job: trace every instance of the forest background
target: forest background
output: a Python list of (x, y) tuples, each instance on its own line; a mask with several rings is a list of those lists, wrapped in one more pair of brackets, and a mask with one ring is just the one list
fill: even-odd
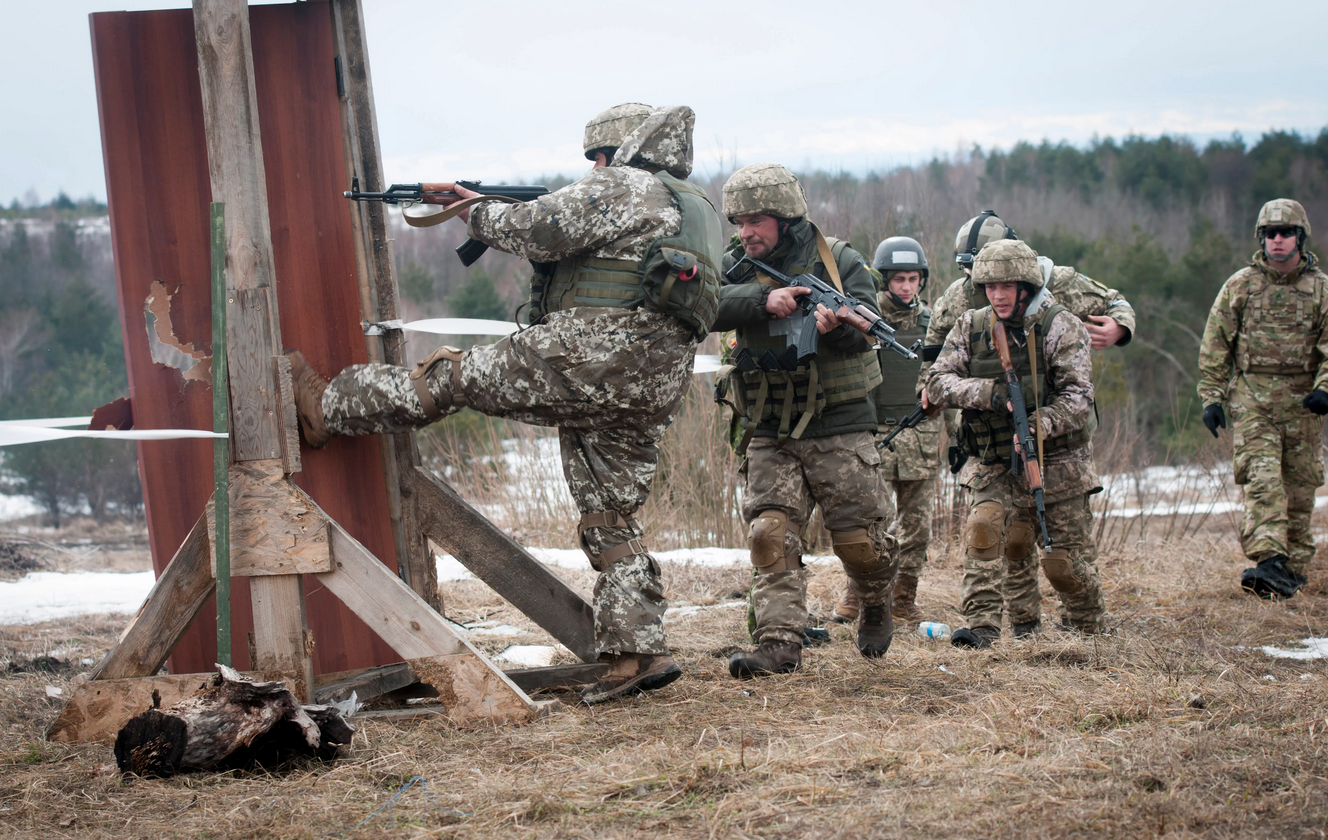
[[(1194, 391), (1199, 340), (1208, 310), (1222, 282), (1257, 250), (1252, 224), (1260, 204), (1274, 197), (1291, 197), (1303, 202), (1313, 223), (1328, 224), (1328, 134), (1327, 127), (1315, 137), (1273, 130), (1251, 144), (1236, 136), (1200, 147), (1183, 137), (1099, 139), (1086, 146), (1020, 143), (1008, 150), (970, 152), (877, 174), (799, 172), (812, 206), (811, 217), (830, 235), (846, 238), (869, 259), (878, 241), (890, 235), (913, 235), (926, 249), (933, 276), (923, 295), (932, 300), (959, 274), (952, 259), (955, 231), (985, 207), (993, 209), (1039, 252), (1126, 294), (1138, 314), (1138, 328), (1129, 346), (1095, 356), (1095, 380), (1104, 436), (1130, 445), (1116, 447), (1117, 467), (1186, 462), (1208, 445)], [(62, 194), (47, 205), (14, 203), (0, 211), (0, 419), (80, 415), (127, 393), (106, 205), (73, 200)], [(396, 224), (394, 245), (404, 318), (439, 316), (509, 319), (526, 294), (529, 265), (493, 250), (468, 270), (450, 252), (464, 237), (459, 224), (420, 231)], [(132, 445), (100, 440), (9, 447), (0, 463), (0, 492), (31, 496), (54, 524), (71, 513), (101, 518), (138, 518), (142, 505)], [(465, 412), (421, 435), (421, 447), (436, 468), (491, 457), (514, 430)], [(662, 474), (701, 459), (693, 452), (669, 451), (669, 441), (722, 440), (725, 423), (700, 383), (666, 442)], [(728, 171), (693, 176), (717, 201)], [(732, 495), (731, 476), (703, 506), (725, 505)], [(433, 339), (416, 335), (410, 353), (419, 356)], [(712, 540), (730, 530), (696, 523)], [(718, 471), (691, 463), (686, 472), (698, 468), (714, 483)], [(571, 179), (541, 179), (552, 190)]]

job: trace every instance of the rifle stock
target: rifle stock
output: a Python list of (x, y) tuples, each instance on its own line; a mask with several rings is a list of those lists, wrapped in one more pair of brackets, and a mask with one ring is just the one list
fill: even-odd
[(1017, 473), (1021, 466), (1035, 501), (1036, 511), (1045, 549), (1050, 550), (1052, 543), (1047, 530), (1045, 512), (1044, 489), (1039, 460), (1030, 428), (1029, 417), (1020, 382), (1012, 360), (1007, 333), (1003, 324), (992, 312), (992, 338), (1005, 374), (1007, 389), (1015, 427), (1014, 436), (1015, 455), (1012, 459), (1012, 471)]

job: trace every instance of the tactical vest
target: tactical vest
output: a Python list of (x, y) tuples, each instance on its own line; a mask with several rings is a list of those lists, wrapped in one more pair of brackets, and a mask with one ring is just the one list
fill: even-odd
[(1262, 285), (1248, 296), (1239, 324), (1235, 350), (1236, 368), (1245, 373), (1291, 376), (1307, 374), (1317, 370), (1315, 318), (1323, 303), (1316, 296), (1317, 291), (1313, 276), (1307, 271), (1293, 284), (1278, 285), (1261, 276)]
[[(799, 439), (812, 418), (820, 416), (825, 408), (862, 400), (881, 382), (881, 369), (874, 352), (844, 353), (822, 343), (816, 357), (792, 371), (768, 371), (762, 369), (740, 372), (744, 390), (741, 401), (744, 418), (751, 424), (779, 421), (778, 436)], [(739, 330), (735, 354), (746, 348), (754, 359), (758, 359), (768, 350), (778, 356), (787, 348), (787, 336), (778, 330), (787, 326), (787, 319), (778, 319)], [(812, 273), (823, 279), (826, 273), (824, 266), (813, 252), (810, 265), (786, 267), (783, 272), (789, 275)], [(832, 257), (837, 263), (848, 243), (827, 237)]]
[[(1014, 451), (1013, 442), (1014, 427), (1011, 415), (1006, 411), (965, 409), (962, 413), (963, 427), (961, 435), (968, 453), (987, 464), (1009, 462)], [(1053, 386), (1046, 360), (1044, 339), (1056, 315), (1067, 310), (1061, 304), (1053, 304), (1032, 328), (1038, 356), (1038, 381), (1034, 383), (1027, 345), (1018, 347), (1011, 344), (1011, 358), (1019, 378), (1026, 405), (1032, 410), (1035, 384), (1038, 408), (1051, 403)], [(970, 369), (970, 378), (1004, 381), (1005, 372), (993, 341), (990, 323), (990, 307), (984, 307), (974, 314), (973, 323), (982, 327), (969, 335)], [(1095, 410), (1084, 428), (1065, 434), (1044, 439), (1042, 449), (1045, 453), (1072, 448), (1088, 442), (1097, 424)]]
[(698, 341), (707, 334), (717, 315), (720, 268), (724, 242), (720, 220), (704, 191), (663, 171), (654, 175), (669, 189), (681, 211), (680, 233), (652, 241), (642, 261), (575, 256), (537, 270), (532, 278), (530, 322), (536, 323), (546, 314), (579, 306), (636, 308), (643, 307), (673, 315), (691, 327)]
[[(877, 352), (882, 376), (882, 383), (874, 392), (879, 425), (883, 427), (897, 423), (915, 407), (918, 401), (916, 388), (923, 363), (921, 357), (913, 360), (906, 359), (894, 351), (883, 348)], [(915, 326), (897, 329), (895, 338), (898, 343), (906, 347), (912, 347), (914, 343), (925, 338), (931, 315), (930, 309), (924, 307), (918, 314)]]

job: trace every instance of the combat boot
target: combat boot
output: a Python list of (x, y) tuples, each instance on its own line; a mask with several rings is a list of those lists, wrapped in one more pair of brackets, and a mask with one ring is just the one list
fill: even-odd
[(998, 628), (987, 626), (979, 626), (971, 628), (961, 628), (953, 633), (951, 640), (952, 645), (956, 647), (975, 649), (983, 649), (991, 647), (1001, 634)]
[(880, 658), (888, 651), (893, 635), (893, 619), (892, 610), (885, 604), (863, 606), (857, 634), (857, 648), (865, 658)]
[(1257, 566), (1244, 570), (1241, 579), (1241, 588), (1265, 599), (1286, 598), (1292, 597), (1302, 588), (1306, 581), (1303, 576), (1293, 574), (1287, 567), (1287, 558), (1280, 554), (1275, 554), (1258, 562)]
[(834, 614), (831, 620), (837, 623), (851, 623), (859, 618), (860, 604), (858, 599), (851, 589), (846, 585), (842, 594), (834, 609)]
[(893, 591), (892, 614), (895, 621), (907, 623), (915, 623), (921, 620), (923, 616), (915, 604), (918, 584), (918, 578), (911, 575), (901, 574), (896, 578)]
[(322, 378), (306, 361), (300, 351), (292, 351), (285, 354), (290, 361), (294, 401), (300, 425), (307, 443), (313, 448), (321, 448), (327, 444), (331, 436), (325, 425), (321, 399), (328, 386), (328, 381)]
[(587, 705), (593, 705), (639, 692), (654, 690), (666, 686), (682, 675), (682, 671), (671, 656), (635, 653), (620, 653), (611, 659), (609, 668), (598, 681), (582, 692), (581, 701)]
[(1014, 622), (1012, 625), (1012, 634), (1015, 639), (1021, 639), (1037, 635), (1042, 631), (1042, 623), (1040, 618), (1027, 622)]
[(730, 674), (735, 678), (743, 679), (774, 674), (790, 673), (801, 667), (802, 646), (796, 643), (780, 641), (763, 641), (755, 651), (734, 653), (730, 658), (729, 665)]

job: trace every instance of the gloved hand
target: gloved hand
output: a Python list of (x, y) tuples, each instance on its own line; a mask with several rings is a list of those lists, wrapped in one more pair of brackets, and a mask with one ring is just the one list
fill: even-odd
[(1227, 428), (1227, 421), (1223, 410), (1220, 404), (1214, 403), (1205, 407), (1203, 415), (1203, 422), (1205, 426), (1212, 434), (1216, 438), (1218, 436), (1217, 428)]
[(1009, 395), (1007, 387), (1004, 382), (993, 382), (991, 405), (992, 410), (1001, 412), (1008, 411), (1007, 404), (1009, 401)]
[(969, 457), (968, 453), (962, 449), (957, 445), (952, 445), (948, 447), (948, 457), (951, 473), (957, 475), (962, 469)]
[(1320, 416), (1328, 414), (1328, 395), (1325, 391), (1316, 389), (1306, 396), (1303, 401), (1303, 407)]

